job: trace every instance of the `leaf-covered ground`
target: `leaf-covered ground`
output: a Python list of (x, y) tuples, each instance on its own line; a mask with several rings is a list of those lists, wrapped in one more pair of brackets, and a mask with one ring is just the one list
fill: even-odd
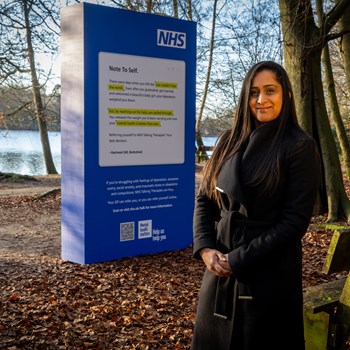
[[(95, 349), (189, 349), (195, 316), (197, 298), (203, 271), (203, 265), (191, 257), (191, 247), (177, 251), (123, 259), (117, 261), (88, 265), (73, 264), (60, 259), (60, 190), (40, 198), (28, 189), (38, 186), (44, 188), (57, 185), (59, 181), (48, 183), (42, 180), (38, 183), (12, 186), (3, 186), (0, 199), (0, 349), (14, 350), (21, 349)], [(326, 276), (320, 274), (332, 232), (331, 228), (324, 226), (324, 217), (315, 217), (303, 241), (304, 249), (304, 285), (308, 286), (339, 278), (337, 274)]]

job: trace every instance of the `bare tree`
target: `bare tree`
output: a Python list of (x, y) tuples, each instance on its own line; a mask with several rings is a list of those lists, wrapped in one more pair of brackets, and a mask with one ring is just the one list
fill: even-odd
[(324, 204), (328, 210), (328, 221), (336, 221), (340, 215), (345, 215), (350, 222), (350, 204), (344, 188), (340, 163), (327, 112), (322, 82), (321, 65), (321, 54), (325, 42), (341, 35), (341, 33), (330, 33), (344, 12), (350, 5), (349, 0), (341, 0), (325, 14), (324, 18), (317, 26), (313, 16), (311, 0), (280, 0), (280, 9), (284, 41), (284, 51), (285, 63), (291, 79), (296, 99), (297, 111), (301, 125), (319, 142), (324, 170), (324, 180), (326, 192), (320, 198), (326, 198)]
[[(347, 7), (344, 13), (341, 17), (339, 21), (339, 30), (344, 33), (345, 33), (343, 37), (342, 35), (340, 46), (341, 53), (343, 57), (344, 66), (345, 74), (347, 82), (348, 95), (350, 96), (350, 7)], [(336, 2), (338, 3), (340, 1), (339, 0)]]
[(45, 164), (47, 173), (50, 174), (58, 174), (54, 164), (49, 141), (47, 126), (47, 124), (44, 113), (44, 108), (40, 88), (40, 84), (37, 76), (34, 51), (32, 43), (32, 33), (30, 21), (30, 12), (32, 8), (30, 3), (29, 5), (27, 0), (23, 0), (23, 8), (25, 24), (26, 34), (27, 49), (31, 75), (32, 87), (34, 99), (34, 102), (39, 129)]
[[(324, 68), (325, 74), (325, 84), (327, 88), (328, 96), (328, 102), (333, 118), (336, 131), (340, 146), (341, 151), (343, 156), (343, 161), (346, 173), (348, 179), (350, 179), (350, 147), (349, 142), (341, 115), (337, 98), (334, 79), (331, 60), (330, 55), (329, 46), (328, 42), (325, 42), (322, 53), (322, 60)], [(317, 0), (316, 3), (318, 19), (320, 26), (324, 25), (325, 14), (323, 8), (323, 4), (322, 0)]]
[(152, 0), (147, 0), (146, 11), (146, 13), (151, 13), (152, 11)]
[(201, 105), (197, 116), (196, 125), (195, 132), (196, 130), (197, 154), (200, 161), (201, 159), (205, 160), (208, 158), (207, 154), (204, 148), (204, 145), (201, 134), (200, 129), (201, 122), (205, 105), (208, 91), (212, 66), (213, 58), (214, 46), (215, 30), (216, 18), (217, 0), (214, 0), (212, 19), (211, 37), (210, 44), (209, 54), (209, 58), (206, 77), (204, 89), (202, 99)]
[(178, 10), (178, 0), (173, 0), (173, 1), (174, 17), (177, 18), (179, 17)]
[(343, 157), (343, 161), (346, 174), (348, 179), (350, 180), (350, 146), (348, 138), (341, 115), (338, 103), (336, 92), (334, 79), (332, 69), (331, 61), (329, 51), (328, 43), (326, 43), (323, 50), (322, 57), (325, 73), (325, 85), (327, 86), (328, 96), (328, 103), (330, 107), (331, 113), (333, 117), (335, 127), (341, 150)]
[[(58, 25), (57, 21), (58, 15), (57, 9), (52, 2), (43, 0), (15, 0), (11, 1), (5, 1), (0, 4), (0, 33), (2, 40), (2, 44), (0, 50), (0, 83), (4, 86), (10, 87), (14, 89), (21, 86), (21, 90), (30, 87), (33, 93), (33, 101), (36, 119), (38, 123), (47, 174), (53, 174), (57, 173), (53, 160), (50, 147), (46, 120), (44, 106), (42, 98), (42, 92), (50, 76), (50, 71), (47, 76), (40, 70), (39, 70), (35, 60), (35, 50), (47, 53), (57, 50), (57, 45)], [(39, 73), (43, 79), (43, 83), (39, 83)], [(30, 101), (24, 101), (23, 106), (28, 105)], [(19, 80), (22, 84), (17, 84)], [(18, 109), (22, 109), (20, 104)]]
[(188, 14), (188, 19), (192, 21), (192, 2), (191, 0), (187, 0)]
[[(215, 53), (213, 60), (209, 90), (204, 115), (214, 117), (221, 115), (227, 111), (234, 111), (245, 73), (255, 63), (262, 60), (272, 60), (282, 63), (283, 55), (283, 51), (281, 27), (279, 17), (279, 10), (276, 1), (259, 0), (252, 2), (243, 2), (235, 0), (225, 1), (218, 11), (217, 18), (215, 40)], [(201, 63), (199, 63), (198, 75), (200, 80), (204, 80), (205, 78), (200, 70)], [(199, 92), (202, 88), (199, 86)]]

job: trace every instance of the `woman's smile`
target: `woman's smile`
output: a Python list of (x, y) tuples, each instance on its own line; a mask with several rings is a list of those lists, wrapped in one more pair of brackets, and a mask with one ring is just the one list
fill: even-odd
[(271, 107), (257, 107), (257, 111), (263, 113), (265, 113), (271, 109)]

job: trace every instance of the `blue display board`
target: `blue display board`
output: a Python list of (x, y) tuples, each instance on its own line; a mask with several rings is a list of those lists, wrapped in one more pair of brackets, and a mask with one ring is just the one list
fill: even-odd
[(196, 26), (194, 22), (91, 4), (83, 3), (61, 9), (62, 90), (61, 100), (62, 170), (62, 258), (76, 263), (91, 263), (115, 260), (120, 258), (185, 248), (192, 243), (192, 223), (194, 202), (195, 160), (195, 100)]

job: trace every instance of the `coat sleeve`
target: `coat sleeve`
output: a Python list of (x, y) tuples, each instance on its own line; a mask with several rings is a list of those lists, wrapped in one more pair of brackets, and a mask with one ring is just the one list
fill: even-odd
[(287, 159), (287, 184), (286, 189), (285, 202), (281, 204), (283, 208), (282, 213), (279, 219), (275, 224), (268, 228), (250, 242), (235, 249), (229, 253), (229, 263), (233, 272), (238, 275), (262, 263), (266, 258), (278, 253), (289, 244), (295, 246), (296, 241), (300, 241), (307, 229), (312, 216), (315, 201), (319, 188), (321, 170), (319, 157), (316, 144), (313, 139), (309, 138), (296, 145), (294, 151)]
[(220, 216), (220, 212), (219, 208), (214, 201), (209, 198), (200, 190), (196, 197), (194, 213), (193, 225), (194, 239), (193, 250), (193, 254), (196, 259), (200, 259), (199, 251), (203, 248), (209, 248), (216, 249), (216, 222)]

